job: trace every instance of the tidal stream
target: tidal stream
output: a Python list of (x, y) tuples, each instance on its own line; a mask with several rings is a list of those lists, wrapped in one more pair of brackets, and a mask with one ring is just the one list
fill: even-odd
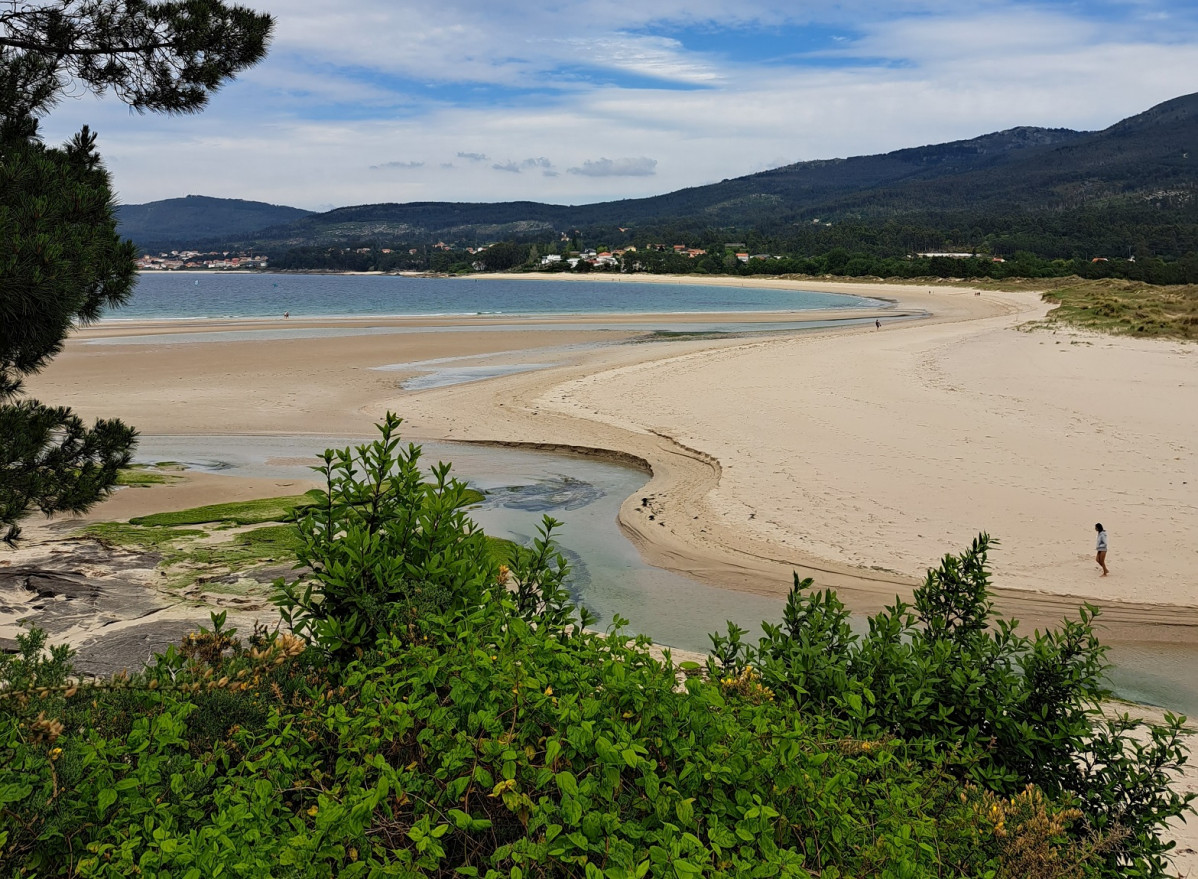
[[(597, 629), (607, 629), (616, 615), (630, 621), (625, 631), (648, 635), (659, 644), (705, 653), (711, 645), (707, 634), (726, 630), (726, 621), (733, 621), (757, 637), (760, 621), (780, 621), (784, 600), (714, 587), (647, 564), (618, 528), (617, 513), (624, 499), (641, 491), (647, 479), (644, 473), (626, 466), (573, 455), (467, 444), (423, 442), (423, 462), (452, 461), (454, 474), (488, 496), (469, 512), (488, 534), (529, 543), (546, 514), (563, 523), (555, 537), (571, 566), (570, 588), (577, 602), (598, 616)], [(366, 442), (369, 438), (302, 436), (144, 436), (139, 439), (138, 462), (175, 461), (197, 470), (249, 477), (309, 479), (316, 475), (307, 469), (320, 451)], [(1192, 673), (1198, 666), (1198, 648), (1157, 644), (1112, 644), (1110, 682), (1117, 697), (1192, 715), (1198, 714), (1198, 683)], [(857, 617), (854, 628), (864, 632), (866, 620)]]

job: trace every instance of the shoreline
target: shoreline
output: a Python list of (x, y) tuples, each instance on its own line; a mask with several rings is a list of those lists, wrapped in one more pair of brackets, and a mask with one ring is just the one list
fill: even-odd
[[(888, 399), (909, 392), (911, 374), (908, 338), (935, 354), (980, 338), (1023, 342), (1036, 336), (1011, 329), (1048, 311), (1039, 294), (956, 287), (712, 277), (705, 285), (809, 290), (888, 300), (885, 315), (921, 314), (923, 319), (886, 324), (874, 345), (875, 328), (844, 326), (755, 336), (610, 345), (633, 337), (632, 329), (597, 334), (586, 327), (627, 325), (654, 319), (649, 314), (536, 316), (520, 323), (544, 328), (536, 333), (470, 333), (469, 329), (510, 324), (510, 316), (308, 318), (103, 322), (80, 332), (30, 391), (90, 415), (123, 417), (147, 433), (362, 434), (389, 408), (405, 416), (405, 433), (414, 439), (482, 442), (530, 447), (603, 450), (616, 458), (646, 460), (654, 475), (644, 491), (670, 515), (647, 524), (637, 497), (621, 508), (620, 526), (649, 562), (720, 586), (784, 595), (793, 569), (844, 592), (849, 605), (872, 610), (908, 591), (943, 552), (960, 550), (967, 536), (918, 534), (926, 549), (913, 561), (853, 551), (789, 533), (784, 511), (795, 502), (803, 509), (837, 504), (834, 494), (812, 495), (792, 472), (806, 463), (795, 455), (805, 444), (786, 435), (822, 413), (849, 420), (856, 416), (836, 399), (840, 382), (862, 398), (856, 402), (900, 423), (910, 410)], [(1106, 620), (1130, 640), (1192, 640), (1178, 632), (1198, 633), (1198, 596), (1171, 589), (1152, 600), (1036, 581), (1034, 568), (996, 570), (1001, 606), (1024, 618), (1054, 622), (1087, 598), (1107, 606)], [(536, 370), (428, 390), (402, 392), (403, 370), (384, 375), (371, 371), (401, 347), (408, 358), (402, 367), (449, 358), (509, 363), (530, 345), (586, 346), (599, 338), (600, 347), (570, 354)], [(394, 325), (415, 329), (451, 326), (462, 333), (387, 337), (242, 340), (180, 346), (159, 343), (137, 352), (118, 342), (122, 336), (265, 328)], [(750, 404), (777, 408), (781, 428), (745, 412), (780, 478), (751, 479), (760, 454), (743, 444), (745, 424), (719, 428), (707, 412), (727, 416)], [(884, 513), (898, 519), (923, 488), (918, 482), (894, 490), (889, 505), (854, 523), (851, 510), (840, 509), (832, 531), (865, 538), (864, 524)], [(105, 393), (81, 394), (83, 375), (105, 364), (115, 368), (112, 385), (125, 385), (127, 366), (143, 387), (114, 393), (116, 406), (94, 405)], [(918, 436), (873, 464), (879, 488), (898, 480), (894, 466), (926, 442)], [(825, 383), (817, 394), (776, 377), (778, 358), (794, 364), (806, 385), (812, 366), (809, 349)], [(824, 312), (718, 312), (749, 324), (786, 318), (818, 319)], [(619, 275), (569, 278), (617, 283), (695, 284), (691, 276), (636, 276), (634, 280)], [(952, 419), (914, 426), (926, 436), (962, 427)], [(549, 275), (474, 275), (485, 282), (556, 279)], [(830, 484), (856, 476), (851, 463), (821, 476)], [(937, 404), (957, 405), (952, 385), (933, 388)], [(1101, 339), (1102, 345), (1144, 349), (1154, 344)], [(699, 323), (712, 313), (668, 316), (679, 323)], [(719, 392), (730, 380), (749, 384), (745, 394)], [(834, 316), (859, 318), (878, 309), (837, 310)], [(77, 343), (102, 337), (118, 344), (95, 347)], [(746, 489), (759, 493), (768, 504), (747, 503)], [(901, 359), (905, 373), (893, 382), (888, 374)], [(670, 393), (660, 392), (658, 376), (668, 377)], [(1009, 587), (1012, 572), (1029, 581)], [(848, 437), (869, 452), (859, 432)], [(1182, 531), (1195, 528), (1187, 510)], [(1001, 469), (1019, 465), (1010, 454)], [(923, 460), (929, 479), (939, 474)]]
[[(855, 610), (875, 610), (911, 589), (944, 552), (959, 551), (982, 527), (953, 540), (934, 541), (938, 547), (904, 570), (834, 558), (774, 539), (776, 534), (744, 533), (744, 525), (729, 524), (728, 510), (707, 502), (726, 479), (725, 457), (705, 443), (706, 419), (691, 409), (686, 431), (656, 429), (645, 419), (619, 412), (621, 395), (601, 392), (603, 380), (581, 371), (556, 371), (552, 375), (512, 376), (488, 388), (441, 389), (401, 401), (424, 439), (485, 440), (571, 446), (582, 444), (612, 449), (647, 460), (655, 474), (643, 494), (669, 499), (671, 518), (663, 530), (660, 515), (649, 526), (635, 497), (621, 508), (620, 526), (650, 562), (716, 585), (775, 595), (786, 594), (792, 569), (815, 579), (818, 586), (836, 588)], [(1183, 588), (1152, 600), (1131, 600), (1082, 588), (1046, 588), (1038, 582), (1010, 587), (1010, 569), (996, 571), (998, 610), (1037, 625), (1054, 625), (1088, 600), (1104, 607), (1100, 621), (1119, 641), (1193, 643), (1198, 632), (1198, 596)], [(926, 335), (934, 326), (986, 324), (986, 332), (1020, 340), (1035, 336), (1011, 331), (1015, 326), (1042, 317), (1049, 307), (1035, 293), (998, 291), (940, 287), (925, 295), (913, 289), (852, 284), (849, 292), (873, 296), (888, 293), (904, 307), (932, 311), (934, 316), (903, 328)], [(652, 358), (652, 365), (592, 364), (599, 375), (631, 374), (635, 370), (666, 372), (672, 361), (679, 366), (690, 354)], [(873, 330), (843, 329), (802, 334), (804, 339), (861, 337)], [(737, 349), (791, 346), (794, 338), (741, 341)], [(628, 382), (622, 399), (637, 399), (635, 391), (648, 392), (654, 382)], [(1102, 338), (1097, 341), (1142, 351), (1153, 345)], [(474, 413), (468, 425), (444, 413), (464, 410)], [(717, 357), (709, 346), (692, 355), (698, 361)], [(807, 282), (775, 281), (774, 285), (813, 286)], [(841, 284), (828, 284), (823, 292), (840, 292)], [(502, 413), (498, 423), (478, 413)], [(588, 395), (585, 404), (575, 400), (580, 390)], [(1196, 521), (1189, 518), (1183, 528), (1192, 530)], [(1157, 350), (1175, 347), (1169, 343), (1157, 343)], [(968, 328), (960, 335), (969, 339), (975, 332)], [(822, 341), (823, 354), (835, 345)], [(1193, 581), (1175, 576), (1183, 587)], [(597, 413), (595, 402), (608, 407)]]
[(775, 320), (816, 314), (816, 319), (846, 318), (848, 312), (860, 317), (873, 317), (899, 305), (896, 297), (863, 296), (853, 290), (854, 282), (831, 284), (820, 282), (826, 289), (806, 286), (801, 282), (767, 278), (748, 279), (730, 276), (695, 277), (691, 276), (639, 274), (562, 275), (532, 272), (523, 274), (483, 273), (455, 276), (373, 272), (287, 272), (217, 270), (188, 270), (188, 274), (223, 275), (231, 271), (238, 276), (311, 274), (350, 277), (385, 276), (458, 282), (481, 282), (522, 281), (582, 283), (613, 283), (727, 288), (822, 293), (874, 300), (879, 303), (816, 309), (782, 308), (748, 310), (626, 311), (600, 312), (580, 310), (495, 312), (491, 311), (358, 314), (308, 314), (285, 318), (280, 314), (165, 317), (145, 316), (106, 316), (87, 328), (182, 324), (198, 326), (250, 323), (285, 322), (289, 325), (330, 322), (340, 324), (383, 321), (385, 325), (427, 321), (556, 321), (575, 320), (627, 322), (637, 319), (675, 319), (734, 318), (741, 321), (772, 315)]
[(749, 323), (867, 318), (878, 316), (894, 317), (898, 303), (892, 302), (883, 307), (738, 311), (660, 311), (600, 313), (592, 312), (497, 312), (357, 315), (313, 315), (284, 318), (279, 315), (256, 315), (237, 317), (181, 317), (161, 318), (147, 317), (107, 318), (81, 329), (91, 331), (168, 328), (181, 325), (188, 329), (224, 329), (245, 324), (255, 327), (322, 326), (327, 324), (385, 326), (502, 325), (517, 321), (526, 324), (558, 324), (572, 322), (628, 324), (656, 320), (672, 320), (682, 322), (701, 322), (716, 318), (725, 318), (732, 322)]

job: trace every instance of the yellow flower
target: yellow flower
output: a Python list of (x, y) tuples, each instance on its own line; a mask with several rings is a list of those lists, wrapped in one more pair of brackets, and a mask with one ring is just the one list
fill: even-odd
[(318, 807), (314, 805), (307, 810), (307, 814), (310, 816), (316, 816), (318, 812)]
[(553, 690), (552, 686), (547, 686), (544, 692), (544, 694), (548, 696), (552, 696), (553, 694)]
[(49, 756), (52, 761), (58, 759), (62, 752), (62, 748), (56, 747), (49, 752)]

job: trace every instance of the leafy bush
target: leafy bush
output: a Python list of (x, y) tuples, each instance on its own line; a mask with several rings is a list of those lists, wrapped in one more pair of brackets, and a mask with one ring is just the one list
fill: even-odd
[[(847, 737), (841, 724), (737, 693), (736, 688), (692, 678), (679, 688), (672, 667), (651, 657), (646, 640), (525, 621), (513, 596), (489, 594), (467, 612), (421, 620), (419, 644), (397, 636), (342, 668), (290, 636), (254, 637), (247, 646), (219, 627), (190, 637), (142, 673), (82, 688), (28, 651), (5, 668), (28, 702), (11, 687), (0, 701), (0, 864), (6, 870), (49, 876), (480, 876), (636, 877), (641, 876), (996, 876), (1009, 840), (1033, 837), (1059, 867), (1080, 870), (1085, 850), (1030, 826), (1012, 805), (998, 819), (980, 790), (965, 788), (940, 767), (924, 768), (901, 740)], [(1043, 800), (1035, 813), (1054, 828), (1069, 822), (1070, 814)]]
[(484, 536), (463, 510), (478, 497), (462, 482), (449, 476), (450, 464), (436, 464), (427, 482), (420, 466), (421, 449), (412, 443), (402, 448), (397, 431), (402, 419), (388, 412), (377, 441), (350, 449), (326, 451), (322, 457), (326, 489), (295, 513), (301, 541), (297, 557), (311, 572), (292, 582), (276, 581), (276, 602), (286, 623), (296, 632), (315, 641), (332, 654), (347, 656), (371, 649), (382, 635), (410, 636), (417, 621), (425, 615), (478, 603), (486, 586), (495, 584), (498, 576)]
[(922, 750), (929, 764), (948, 762), (955, 774), (999, 795), (1018, 795), (1028, 784), (1080, 811), (1075, 833), (1105, 840), (1096, 850), (1113, 876), (1161, 876), (1170, 844), (1158, 838), (1168, 819), (1184, 814), (1194, 795), (1181, 796), (1170, 789), (1172, 773), (1188, 759), (1180, 737), (1185, 719), (1167, 713), (1164, 726), (1151, 726), (1123, 715), (1109, 718), (1103, 714), (1105, 653), (1092, 628), (1099, 609), (1086, 605), (1059, 630), (1020, 636), (1015, 622), (995, 617), (986, 562), (991, 539), (982, 533), (962, 555), (948, 555), (915, 592), (913, 606), (901, 602), (868, 619), (868, 633), (859, 639), (849, 627), (847, 610), (831, 591), (811, 591), (812, 581), (795, 579), (780, 625), (763, 624), (764, 635), (755, 646), (742, 642), (744, 631), (730, 623), (727, 636), (714, 635), (709, 670), (728, 679), (743, 678), (750, 669), (764, 685), (808, 712), (837, 717), (859, 736), (894, 735)]
[[(797, 581), (782, 624), (751, 648), (736, 630), (716, 641), (718, 678), (684, 677), (651, 655), (647, 639), (591, 632), (571, 606), (548, 518), (538, 539), (500, 573), (460, 508), (460, 494), (441, 464), (427, 483), (419, 476), (417, 448), (400, 449), (389, 417), (376, 444), (324, 456), (328, 495), (301, 518), (302, 555), (317, 573), (313, 586), (280, 585), (281, 600), (311, 641), (256, 630), (245, 644), (214, 615), (212, 630), (193, 633), (141, 672), (83, 684), (72, 679), (65, 647), (44, 655), (44, 635), (21, 636), (21, 655), (0, 658), (0, 875), (205, 877), (607, 877), (1007, 877), (1162, 876), (1161, 816), (1184, 810), (1163, 776), (1181, 758), (1174, 727), (1159, 729), (1137, 752), (1117, 720), (1103, 729), (1077, 702), (1100, 658), (1085, 616), (1074, 633), (1021, 641), (1005, 623), (989, 630), (984, 535), (968, 554), (931, 573), (914, 610), (901, 605), (871, 621), (871, 635), (857, 640), (832, 593), (805, 594)], [(978, 692), (996, 681), (1025, 695)], [(1041, 771), (1045, 784), (1026, 784), (1019, 773)], [(989, 714), (1014, 708), (1025, 713), (1010, 721)], [(1033, 737), (1022, 754), (1011, 729)], [(1089, 752), (1069, 751), (1086, 734)]]

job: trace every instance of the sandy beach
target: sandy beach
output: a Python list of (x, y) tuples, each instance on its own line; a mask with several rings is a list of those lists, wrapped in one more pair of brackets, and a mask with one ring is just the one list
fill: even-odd
[[(786, 590), (792, 568), (841, 590), (857, 608), (874, 608), (904, 592), (945, 552), (958, 551), (983, 529), (1000, 542), (991, 558), (1003, 608), (1034, 624), (1049, 624), (1088, 599), (1102, 605), (1112, 634), (1125, 640), (1193, 640), (1198, 619), (1198, 473), (1192, 413), (1198, 409), (1193, 346), (1019, 328), (1047, 312), (1037, 294), (821, 283), (821, 289), (897, 299), (902, 307), (935, 315), (915, 323), (757, 339), (719, 346), (683, 342), (649, 351), (609, 351), (577, 367), (393, 398), (388, 402), (425, 436), (614, 448), (642, 457), (652, 466), (652, 512), (632, 497), (622, 511), (622, 524), (651, 561), (735, 588)], [(1111, 576), (1102, 579), (1093, 560), (1094, 522), (1101, 520), (1112, 535)]]
[[(785, 593), (792, 569), (842, 591), (853, 606), (868, 610), (905, 593), (945, 552), (958, 551), (983, 529), (1000, 541), (991, 558), (1002, 605), (1029, 622), (1052, 622), (1087, 598), (1104, 606), (1106, 623), (1124, 640), (1195, 640), (1198, 624), (1198, 392), (1194, 346), (1020, 328), (1047, 312), (1037, 294), (907, 286), (713, 279), (712, 283), (792, 286), (884, 298), (898, 303), (887, 315), (929, 313), (922, 319), (843, 329), (725, 338), (610, 344), (641, 336), (648, 317), (488, 318), (272, 321), (109, 322), (78, 332), (45, 372), (29, 381), (30, 392), (91, 417), (121, 417), (147, 434), (366, 434), (388, 408), (405, 417), (407, 437), (577, 447), (630, 455), (646, 462), (654, 476), (642, 495), (625, 503), (620, 523), (650, 561), (729, 588)], [(450, 362), (496, 371), (493, 379), (406, 391), (399, 383)], [(1110, 577), (1101, 578), (1092, 558), (1096, 520), (1111, 533)], [(334, 334), (288, 339), (285, 334), (313, 328)], [(336, 333), (390, 327), (395, 334), (341, 335)], [(672, 324), (709, 320), (703, 315), (669, 315)], [(756, 314), (742, 320), (775, 322), (786, 315)]]

